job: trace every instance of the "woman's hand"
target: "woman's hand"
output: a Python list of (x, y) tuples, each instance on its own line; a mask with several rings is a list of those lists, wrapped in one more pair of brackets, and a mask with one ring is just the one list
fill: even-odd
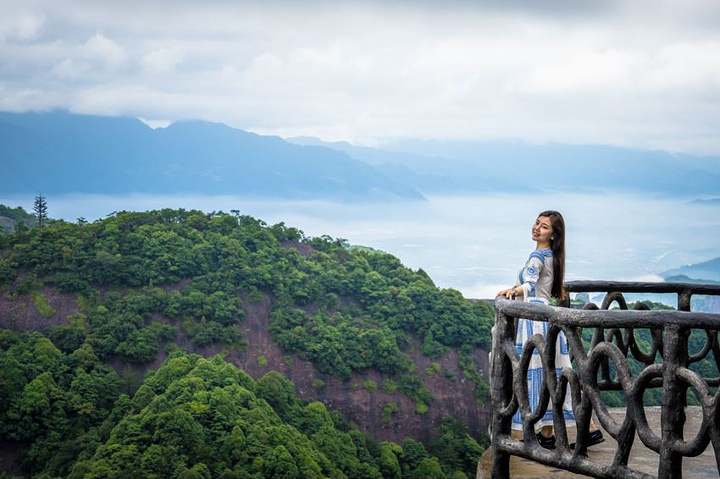
[(514, 299), (517, 295), (516, 288), (514, 287), (512, 288), (503, 290), (498, 292), (496, 296), (504, 296), (508, 299)]

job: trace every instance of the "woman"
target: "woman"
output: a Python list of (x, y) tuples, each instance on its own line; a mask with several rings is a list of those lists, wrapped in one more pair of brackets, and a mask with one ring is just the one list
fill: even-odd
[[(536, 243), (536, 248), (530, 255), (524, 267), (520, 270), (515, 287), (498, 292), (498, 296), (504, 296), (509, 299), (523, 298), (522, 301), (549, 304), (552, 298), (563, 300), (566, 296), (564, 285), (565, 257), (565, 224), (562, 215), (556, 211), (545, 211), (540, 213), (531, 230), (532, 238)], [(537, 350), (531, 358), (528, 370), (528, 388), (532, 411), (537, 407), (542, 386), (542, 364)], [(526, 340), (535, 334), (547, 335), (547, 323), (543, 321), (536, 321), (520, 318), (518, 322), (516, 346), (520, 354)], [(556, 439), (553, 434), (552, 411), (548, 410), (544, 416), (535, 426), (541, 428), (537, 436), (541, 446), (552, 450), (555, 446)], [(556, 370), (572, 367), (566, 338), (560, 331), (557, 342), (555, 362)], [(602, 432), (591, 422), (589, 446), (603, 442)], [(569, 393), (563, 405), (563, 412), (566, 420), (575, 420)], [(513, 429), (522, 429), (522, 423), (519, 410), (513, 418)]]

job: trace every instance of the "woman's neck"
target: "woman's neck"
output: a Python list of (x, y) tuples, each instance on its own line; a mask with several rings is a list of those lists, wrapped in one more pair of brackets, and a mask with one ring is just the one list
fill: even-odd
[(537, 244), (536, 242), (536, 248), (537, 250), (544, 249), (551, 249), (551, 248), (550, 244), (542, 244), (538, 242)]

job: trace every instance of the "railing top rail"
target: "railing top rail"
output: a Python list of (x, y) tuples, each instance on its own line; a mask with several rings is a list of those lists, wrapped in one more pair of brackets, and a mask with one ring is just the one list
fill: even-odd
[(566, 288), (569, 292), (608, 292), (615, 291), (639, 293), (637, 292), (652, 293), (682, 293), (688, 291), (694, 294), (720, 295), (720, 284), (706, 284), (675, 282), (635, 282), (601, 281), (592, 280), (590, 281), (572, 281), (564, 283)]
[(580, 310), (549, 306), (539, 303), (532, 303), (509, 300), (499, 296), (495, 301), (495, 307), (497, 311), (508, 316), (527, 318), (539, 321), (547, 321), (551, 319), (565, 326), (589, 328), (593, 327), (616, 328), (634, 327), (643, 328), (661, 328), (671, 325), (701, 329), (720, 330), (720, 314), (664, 310), (637, 311), (633, 310)]

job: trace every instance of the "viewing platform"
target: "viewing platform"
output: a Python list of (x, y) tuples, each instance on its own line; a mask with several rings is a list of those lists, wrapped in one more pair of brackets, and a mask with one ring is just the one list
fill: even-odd
[[(510, 478), (515, 479), (544, 479), (548, 478), (565, 479), (581, 479), (587, 476), (545, 465), (513, 455), (510, 460)], [(713, 449), (709, 446), (703, 453), (696, 457), (683, 459), (682, 469), (684, 477), (695, 479), (717, 479), (719, 475)], [(628, 466), (653, 478), (657, 473), (658, 454), (645, 447), (636, 435), (635, 441), (628, 460)], [(606, 465), (612, 464), (617, 446), (617, 442), (608, 433), (604, 432), (605, 442), (588, 448), (588, 458), (594, 462)], [(702, 423), (702, 411), (700, 407), (690, 405), (686, 410), (686, 417), (685, 432), (694, 436)], [(491, 469), (492, 465), (492, 448), (488, 448), (478, 462), (477, 479), (492, 479)], [(645, 408), (649, 426), (657, 434), (660, 430), (660, 420), (661, 408), (657, 406)], [(622, 422), (625, 412), (625, 408), (612, 408), (608, 410), (617, 422)], [(568, 429), (569, 440), (575, 441), (575, 433), (574, 429)]]
[[(720, 477), (720, 345), (718, 341), (720, 314), (691, 312), (692, 295), (720, 296), (720, 285), (677, 283), (627, 283), (594, 281), (567, 283), (569, 292), (606, 293), (601, 307), (587, 303), (582, 310), (550, 306), (498, 299), (495, 303), (496, 315), (493, 337), (490, 378), (492, 395), (491, 446), (478, 463), (478, 477), (498, 479), (548, 477), (592, 477), (610, 479), (667, 479)], [(678, 310), (649, 310), (645, 304), (637, 303), (632, 311), (627, 309), (624, 293), (676, 293)], [(531, 408), (526, 379), (530, 357), (539, 354), (542, 363), (543, 381), (537, 408)], [(517, 317), (548, 322), (547, 334), (531, 336), (519, 352), (515, 345)], [(548, 411), (553, 411), (553, 425), (558, 449), (542, 449), (535, 437), (535, 424)], [(573, 368), (556, 371), (554, 358), (558, 334), (563, 331), (573, 362)], [(604, 434), (605, 442), (587, 449), (586, 444), (591, 417)], [(602, 395), (602, 391), (619, 391), (627, 404), (623, 407), (608, 408)], [(565, 421), (561, 410), (566, 393), (571, 395), (575, 419)], [(660, 389), (661, 406), (645, 406), (647, 392)], [(511, 419), (519, 408), (523, 431), (511, 431)], [(577, 449), (568, 447), (577, 438)], [(695, 346), (689, 346), (692, 333)]]

